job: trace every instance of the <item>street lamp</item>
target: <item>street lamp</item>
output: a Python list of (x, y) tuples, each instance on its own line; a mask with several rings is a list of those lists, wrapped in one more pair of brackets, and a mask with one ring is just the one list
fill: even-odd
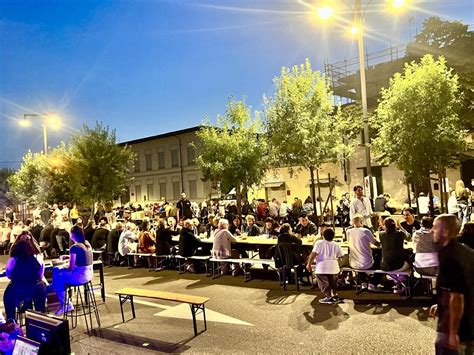
[(48, 154), (47, 133), (47, 127), (55, 129), (59, 129), (61, 125), (61, 122), (58, 116), (55, 113), (37, 114), (28, 113), (23, 115), (23, 119), (20, 120), (19, 123), (22, 127), (30, 127), (32, 124), (30, 118), (36, 118), (41, 119), (41, 123), (43, 130), (43, 136), (44, 152), (46, 156)]
[[(364, 12), (362, 8), (361, 0), (355, 0), (352, 10), (353, 20), (353, 24), (350, 30), (353, 36), (357, 36), (358, 46), (359, 66), (361, 93), (361, 100), (364, 126), (363, 128), (367, 174), (369, 181), (370, 194), (372, 195), (372, 178), (371, 159), (368, 115), (365, 65), (364, 40), (364, 30), (363, 26), (364, 16)], [(325, 4), (317, 10), (318, 17), (323, 20), (327, 20), (334, 15), (334, 10), (327, 4)], [(407, 0), (390, 0), (389, 4), (393, 11), (401, 11), (407, 4)]]

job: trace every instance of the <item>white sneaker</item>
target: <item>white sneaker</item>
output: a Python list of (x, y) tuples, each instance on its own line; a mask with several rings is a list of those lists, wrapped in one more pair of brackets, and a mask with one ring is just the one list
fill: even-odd
[(60, 306), (58, 310), (54, 313), (56, 316), (63, 315), (65, 313), (66, 313), (70, 312), (74, 310), (74, 306), (70, 303), (69, 302), (66, 306), (66, 307), (63, 305)]
[(368, 287), (367, 283), (361, 283), (361, 288), (364, 290), (366, 290)]

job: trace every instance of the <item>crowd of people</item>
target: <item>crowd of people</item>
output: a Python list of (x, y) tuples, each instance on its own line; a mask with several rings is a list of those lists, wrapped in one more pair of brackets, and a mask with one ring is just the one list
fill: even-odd
[[(437, 314), (440, 318), (438, 345), (450, 347), (472, 341), (472, 315), (465, 316), (472, 309), (472, 289), (474, 234), (474, 223), (467, 220), (471, 196), (458, 191), (457, 210), (436, 218), (418, 213), (409, 206), (402, 210), (403, 222), (392, 216), (394, 211), (385, 209), (374, 215), (372, 201), (364, 195), (364, 188), (358, 185), (354, 187), (354, 199), (345, 193), (340, 203), (343, 224), (349, 223), (345, 231), (349, 254), (345, 254), (335, 239), (335, 231), (332, 224), (312, 222), (314, 214), (312, 199), (308, 198), (304, 203), (297, 198), (292, 205), (273, 199), (267, 203), (263, 201), (244, 202), (240, 215), (232, 203), (224, 209), (213, 203), (196, 204), (189, 201), (184, 193), (176, 204), (168, 203), (164, 198), (161, 203), (144, 206), (126, 206), (108, 210), (100, 206), (86, 224), (75, 206), (70, 208), (63, 204), (45, 205), (35, 210), (32, 220), (18, 221), (10, 208), (6, 209), (0, 227), (0, 245), (11, 254), (5, 270), (11, 281), (4, 294), (4, 301), (7, 319), (13, 319), (18, 300), (26, 298), (32, 300), (37, 310), (44, 311), (46, 292), (50, 288), (56, 291), (61, 305), (56, 314), (71, 310), (72, 305), (67, 304), (64, 292), (66, 284), (81, 284), (92, 278), (92, 250), (103, 251), (110, 264), (128, 265), (127, 254), (134, 253), (164, 255), (177, 254), (183, 256), (210, 255), (218, 259), (248, 258), (247, 250), (238, 242), (240, 238), (264, 237), (277, 239), (275, 245), (258, 245), (259, 259), (274, 259), (281, 263), (282, 254), (290, 252), (292, 265), (299, 270), (299, 275), (314, 274), (323, 297), (318, 301), (326, 305), (341, 302), (337, 289), (351, 281), (347, 274), (339, 272), (343, 266), (349, 266), (355, 270), (384, 270), (390, 279), (380, 273), (358, 272), (362, 289), (375, 292), (393, 288), (395, 293), (404, 294), (405, 280), (397, 273), (413, 270), (422, 275), (438, 276), (439, 301)], [(54, 269), (51, 287), (44, 276), (44, 256), (69, 257), (69, 266), (64, 269)], [(452, 339), (453, 322), (446, 320), (447, 312), (456, 312), (453, 297), (464, 304), (458, 323), (468, 328), (455, 328), (459, 338)], [(238, 264), (221, 263), (220, 273), (238, 275), (242, 272)], [(199, 261), (189, 260), (185, 266), (188, 272), (199, 272), (202, 266)], [(314, 236), (315, 242), (311, 250), (302, 247), (303, 237)], [(144, 211), (144, 217), (141, 221), (132, 220), (132, 213)], [(413, 248), (405, 249), (405, 241), (413, 242)], [(203, 238), (212, 238), (212, 243), (202, 243)], [(142, 260), (135, 254), (134, 261), (138, 265)], [(179, 242), (173, 242), (173, 236), (178, 236)]]

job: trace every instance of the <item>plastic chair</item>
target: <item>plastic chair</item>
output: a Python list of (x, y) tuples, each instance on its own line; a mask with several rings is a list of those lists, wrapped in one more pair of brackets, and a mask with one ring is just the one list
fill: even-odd
[[(300, 276), (298, 276), (298, 269), (302, 264), (298, 262), (300, 258), (298, 250), (298, 245), (291, 243), (281, 243), (276, 245), (274, 257), (275, 263), (276, 268), (279, 270), (280, 282), (283, 286), (283, 289), (286, 290), (286, 283), (287, 279), (291, 274), (291, 270), (294, 270), (295, 283), (297, 291), (299, 291), (299, 282)], [(308, 283), (310, 283), (309, 276), (308, 277)]]

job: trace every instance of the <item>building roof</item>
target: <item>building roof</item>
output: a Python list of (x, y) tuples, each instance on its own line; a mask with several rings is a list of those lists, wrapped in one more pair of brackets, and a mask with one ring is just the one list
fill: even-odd
[(195, 127), (190, 127), (185, 129), (169, 132), (157, 135), (146, 137), (128, 141), (118, 143), (119, 146), (130, 145), (141, 143), (154, 140), (185, 134), (197, 131), (199, 130), (201, 126), (193, 126)]

